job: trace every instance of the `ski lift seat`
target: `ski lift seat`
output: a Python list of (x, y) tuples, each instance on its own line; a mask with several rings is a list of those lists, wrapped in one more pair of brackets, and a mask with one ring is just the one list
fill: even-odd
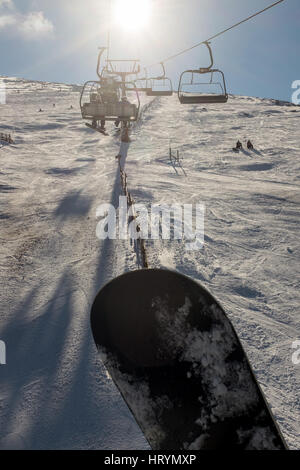
[(135, 118), (137, 114), (138, 110), (136, 105), (128, 102), (118, 102), (120, 103), (115, 103), (115, 111), (117, 116), (121, 118)]
[(222, 94), (220, 95), (191, 95), (193, 96), (185, 95), (181, 95), (179, 98), (181, 104), (206, 104), (223, 103), (227, 103), (228, 99), (228, 95), (226, 94)]
[(83, 117), (87, 119), (93, 119), (98, 120), (102, 119), (111, 120), (118, 118), (128, 120), (133, 120), (137, 118), (138, 109), (136, 105), (128, 102), (104, 103), (92, 101), (92, 102), (84, 104), (82, 110)]
[(152, 91), (152, 89), (148, 87), (138, 87), (135, 89), (139, 92), (143, 92), (145, 93), (149, 96), (151, 96), (147, 94), (153, 92)]
[[(206, 104), (227, 103), (228, 99), (228, 93), (227, 93), (225, 77), (223, 71), (212, 67), (214, 62), (213, 57), (212, 50), (208, 41), (204, 43), (208, 49), (210, 57), (210, 63), (208, 67), (196, 69), (192, 69), (183, 71), (180, 77), (178, 89), (178, 98), (181, 104)], [(212, 91), (212, 86), (216, 86), (216, 84), (223, 93), (208, 93), (204, 91), (203, 86), (209, 86)], [(202, 77), (209, 75), (211, 76), (209, 83), (201, 81), (197, 83), (194, 82), (194, 75)], [(202, 92), (196, 93), (191, 90), (197, 86), (197, 87), (201, 86)], [(191, 75), (191, 82), (185, 82), (185, 77)], [(213, 81), (215, 75), (221, 78), (221, 80)], [(187, 91), (185, 87), (189, 87), (190, 92)]]
[(172, 80), (165, 75), (165, 68), (163, 63), (161, 63), (161, 64), (163, 71), (162, 75), (158, 77), (147, 78), (147, 84), (150, 83), (151, 87), (147, 92), (146, 90), (146, 95), (151, 97), (164, 96), (172, 96), (173, 94), (173, 87)]
[(148, 96), (171, 96), (173, 95), (173, 91), (172, 90), (164, 91), (156, 91), (152, 89), (148, 89), (150, 90), (146, 92), (147, 97)]
[[(208, 71), (202, 71), (202, 68), (197, 70), (190, 70), (184, 71), (181, 75), (179, 83), (178, 92), (178, 97), (181, 104), (208, 104), (227, 103), (228, 99), (228, 94), (226, 88), (226, 84), (224, 74), (221, 70), (217, 69), (212, 69)], [(209, 74), (219, 74), (222, 78), (222, 82), (216, 82), (204, 83), (198, 83), (198, 86), (207, 86), (218, 85), (222, 92), (223, 93), (207, 93), (203, 92), (199, 93), (188, 92), (185, 88), (188, 87), (190, 88), (196, 85), (191, 80), (191, 83), (185, 83), (183, 77), (187, 74), (192, 74), (192, 78), (194, 74), (198, 74), (202, 76)]]
[[(94, 123), (98, 121), (118, 121), (128, 122), (137, 121), (139, 115), (140, 105), (140, 100), (137, 88), (134, 82), (127, 81), (127, 76), (132, 75), (137, 75), (140, 70), (140, 66), (136, 67), (137, 60), (114, 61), (107, 59), (107, 63), (101, 72), (100, 67), (101, 56), (106, 48), (100, 48), (97, 65), (97, 74), (100, 80), (96, 80), (87, 81), (82, 88), (80, 96), (80, 108), (83, 119), (92, 120)], [(114, 66), (113, 62), (134, 62), (133, 70), (127, 71), (117, 70)], [(135, 92), (136, 98), (135, 103), (130, 103), (126, 98), (126, 91)]]

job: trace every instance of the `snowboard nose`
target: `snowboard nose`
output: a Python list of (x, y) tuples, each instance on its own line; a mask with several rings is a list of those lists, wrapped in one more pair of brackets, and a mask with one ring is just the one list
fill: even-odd
[(126, 273), (108, 283), (99, 292), (92, 307), (91, 316), (91, 323), (94, 339), (98, 347), (104, 347), (122, 357), (122, 361), (126, 360), (131, 367), (158, 367), (172, 364), (182, 351), (185, 337), (185, 324), (192, 326), (195, 316), (197, 316), (197, 327), (199, 328), (199, 316), (202, 320), (202, 327), (206, 330), (209, 317), (206, 313), (208, 306), (215, 302), (209, 293), (201, 286), (189, 278), (174, 271), (159, 269), (146, 269)]
[(258, 450), (285, 449), (284, 441), (261, 391), (234, 328), (224, 311), (210, 293), (197, 282), (177, 272), (157, 269), (147, 269), (127, 273), (113, 280), (101, 289), (96, 298), (91, 310), (91, 324), (95, 342), (100, 352), (105, 366), (153, 449), (196, 449), (200, 450), (217, 449), (254, 449)]

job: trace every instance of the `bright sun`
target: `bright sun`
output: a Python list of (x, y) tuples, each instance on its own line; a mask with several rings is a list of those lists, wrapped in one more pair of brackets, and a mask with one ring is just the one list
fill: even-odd
[(114, 7), (113, 16), (115, 23), (124, 30), (130, 32), (135, 32), (144, 29), (149, 21), (150, 17), (150, 0), (116, 0), (114, 3)]

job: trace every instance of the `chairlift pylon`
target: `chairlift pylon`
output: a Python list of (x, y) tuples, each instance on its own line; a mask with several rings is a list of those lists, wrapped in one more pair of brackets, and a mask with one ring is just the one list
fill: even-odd
[[(209, 41), (205, 43), (208, 49), (210, 57), (210, 64), (207, 68), (192, 69), (182, 72), (179, 82), (178, 91), (178, 97), (181, 104), (205, 104), (226, 103), (228, 100), (228, 95), (226, 87), (226, 83), (224, 74), (221, 70), (212, 68), (214, 64), (212, 50)], [(216, 85), (221, 88), (221, 93), (199, 93), (185, 91), (186, 87), (191, 87), (202, 86), (208, 86)], [(207, 74), (212, 74), (209, 83), (206, 82), (194, 83), (194, 75), (203, 76)], [(184, 81), (185, 77), (191, 73), (192, 78), (190, 83)], [(219, 76), (218, 81), (212, 81), (215, 75)]]

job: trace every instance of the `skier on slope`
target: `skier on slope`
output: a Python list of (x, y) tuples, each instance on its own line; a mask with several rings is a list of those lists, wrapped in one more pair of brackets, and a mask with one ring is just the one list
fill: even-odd
[(236, 144), (236, 149), (238, 149), (238, 150), (243, 148), (243, 147), (242, 143), (238, 140)]
[(253, 150), (254, 148), (254, 147), (251, 141), (249, 139), (247, 142), (247, 147), (249, 150)]
[(130, 143), (131, 141), (129, 135), (129, 128), (127, 127), (125, 127), (122, 133), (121, 140), (121, 142), (126, 143)]
[(127, 155), (128, 148), (131, 141), (130, 137), (129, 136), (129, 132), (130, 128), (126, 126), (126, 127), (123, 128), (121, 137), (121, 141), (120, 150), (118, 154), (115, 158), (119, 161), (121, 160), (122, 156)]

